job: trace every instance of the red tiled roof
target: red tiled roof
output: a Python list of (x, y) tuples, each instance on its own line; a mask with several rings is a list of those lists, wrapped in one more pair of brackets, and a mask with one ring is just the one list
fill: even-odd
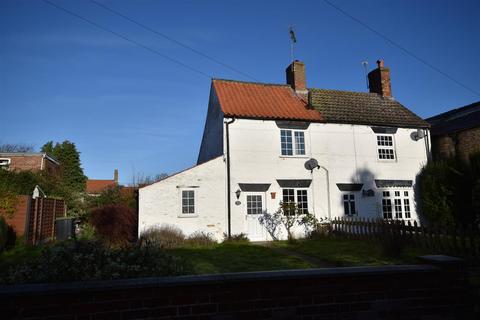
[(287, 85), (281, 85), (254, 83), (215, 79), (213, 82), (213, 87), (217, 95), (222, 110), (225, 116), (252, 118), (292, 120), (319, 121), (323, 120), (321, 115), (317, 110), (307, 108), (307, 103), (294, 93), (291, 87)]
[(113, 180), (98, 180), (88, 179), (86, 182), (86, 193), (91, 194), (100, 193), (105, 190), (111, 188), (115, 187), (117, 185), (115, 181)]

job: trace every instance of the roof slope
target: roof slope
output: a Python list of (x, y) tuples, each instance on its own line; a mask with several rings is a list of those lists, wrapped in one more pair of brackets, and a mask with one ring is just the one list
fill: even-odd
[(425, 120), (432, 125), (432, 135), (440, 135), (447, 134), (464, 130), (480, 126), (480, 101), (475, 103), (459, 108), (451, 110), (433, 117), (428, 118)]
[(227, 117), (236, 117), (266, 119), (296, 120), (317, 122), (357, 124), (417, 128), (427, 128), (431, 126), (425, 121), (398, 102), (393, 99), (383, 97), (375, 93), (367, 93), (320, 89), (309, 89), (309, 95), (310, 109), (308, 103), (293, 91), (289, 85), (268, 84), (215, 79), (213, 85), (223, 112)]
[(102, 192), (108, 189), (115, 187), (117, 184), (114, 180), (104, 180), (88, 179), (86, 182), (86, 193), (91, 194), (101, 193)]
[(291, 87), (287, 85), (281, 85), (257, 83), (215, 79), (212, 84), (219, 100), (222, 111), (226, 117), (234, 116), (235, 117), (292, 120), (315, 121), (322, 121), (323, 119), (317, 111), (308, 108), (307, 103), (294, 93)]
[(352, 92), (346, 91), (319, 89), (310, 89), (310, 101), (313, 107), (320, 112), (327, 122), (356, 124), (403, 127), (424, 128), (430, 127), (428, 123), (415, 114), (398, 102), (391, 98), (381, 96), (375, 93)]

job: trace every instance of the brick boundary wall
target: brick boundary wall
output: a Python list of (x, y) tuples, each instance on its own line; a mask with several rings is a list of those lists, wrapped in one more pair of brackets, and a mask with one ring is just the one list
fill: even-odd
[(0, 303), (2, 319), (213, 319), (219, 320), (248, 319), (441, 319), (471, 319), (470, 291), (459, 259), (442, 256), (427, 256), (422, 265), (407, 265), (372, 267), (356, 267), (224, 274), (200, 276), (189, 276), (75, 283), (21, 285), (0, 287)]

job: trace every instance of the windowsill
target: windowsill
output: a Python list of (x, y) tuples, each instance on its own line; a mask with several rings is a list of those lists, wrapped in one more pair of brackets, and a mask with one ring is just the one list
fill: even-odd
[(285, 158), (285, 159), (289, 158), (293, 158), (306, 159), (310, 158), (309, 156), (305, 155), (294, 155), (290, 156), (286, 155), (280, 155), (279, 158)]
[(377, 159), (378, 162), (383, 163), (393, 163), (397, 162), (397, 159)]
[(177, 218), (196, 218), (200, 215), (196, 214), (181, 214), (177, 215)]

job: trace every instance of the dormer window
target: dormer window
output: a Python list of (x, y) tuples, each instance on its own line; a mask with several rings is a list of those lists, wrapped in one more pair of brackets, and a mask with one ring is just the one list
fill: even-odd
[(289, 130), (281, 129), (281, 154), (284, 156), (305, 155), (305, 142), (304, 131)]
[(381, 160), (395, 160), (395, 147), (394, 142), (393, 135), (388, 134), (390, 135), (382, 134), (384, 135), (377, 135), (377, 141), (378, 159)]

